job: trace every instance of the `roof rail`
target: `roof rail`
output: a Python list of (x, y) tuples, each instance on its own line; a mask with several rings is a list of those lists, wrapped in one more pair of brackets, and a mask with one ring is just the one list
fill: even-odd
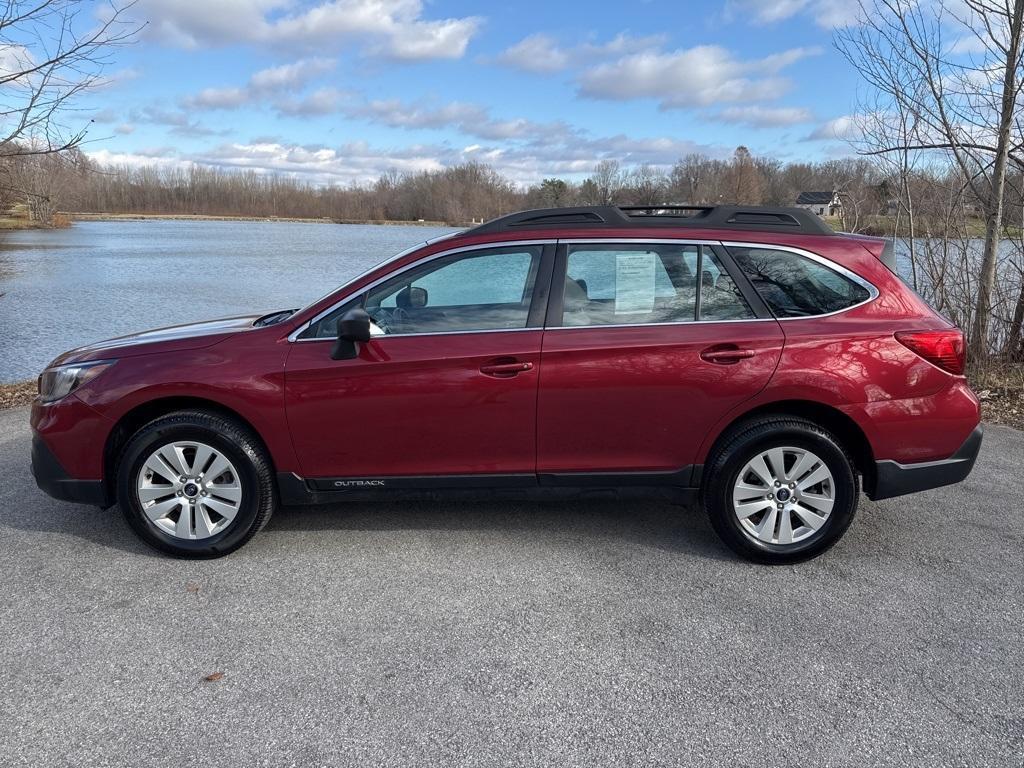
[(804, 234), (831, 235), (836, 233), (816, 215), (802, 208), (727, 205), (707, 206), (665, 204), (648, 206), (589, 206), (530, 210), (502, 216), (467, 230), (462, 234), (484, 234), (548, 228), (612, 229), (658, 227), (686, 227), (746, 231), (781, 231)]

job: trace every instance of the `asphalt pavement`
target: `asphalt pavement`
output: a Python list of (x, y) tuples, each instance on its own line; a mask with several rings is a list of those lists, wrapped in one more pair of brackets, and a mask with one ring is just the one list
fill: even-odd
[(132, 534), (118, 513), (53, 501), (36, 489), (29, 472), (28, 412), (0, 411), (0, 763), (4, 766), (661, 766), (1024, 766), (1024, 432), (990, 426), (976, 470), (962, 485), (878, 503), (863, 501), (847, 536), (825, 556), (802, 565), (771, 568), (740, 562), (721, 546), (700, 511), (640, 501), (397, 503), (285, 509), (246, 547), (223, 560), (175, 561), (148, 550)]

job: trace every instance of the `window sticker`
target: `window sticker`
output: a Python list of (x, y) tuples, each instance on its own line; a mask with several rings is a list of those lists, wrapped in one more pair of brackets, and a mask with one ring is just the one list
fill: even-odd
[(617, 253), (616, 260), (615, 314), (639, 314), (652, 312), (655, 304), (655, 264), (656, 254), (650, 252), (644, 253)]

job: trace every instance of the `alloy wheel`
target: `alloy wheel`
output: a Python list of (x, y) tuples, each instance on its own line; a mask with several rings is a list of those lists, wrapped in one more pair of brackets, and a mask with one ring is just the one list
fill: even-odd
[(176, 441), (164, 445), (151, 453), (138, 472), (136, 487), (138, 500), (145, 515), (159, 529), (175, 538), (196, 540), (208, 538), (227, 529), (240, 509), (242, 494), (241, 479), (232, 463), (223, 453), (207, 444), (193, 441)]
[(787, 546), (801, 542), (816, 534), (829, 518), (835, 503), (835, 482), (831, 471), (825, 462), (813, 452), (801, 448), (787, 446), (772, 448), (759, 453), (746, 463), (737, 476), (733, 490), (733, 509), (744, 535), (758, 543)]

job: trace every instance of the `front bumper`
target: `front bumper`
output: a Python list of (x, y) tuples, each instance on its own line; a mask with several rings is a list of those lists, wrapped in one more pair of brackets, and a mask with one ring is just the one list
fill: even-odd
[(949, 459), (917, 463), (903, 464), (890, 460), (877, 461), (873, 487), (864, 489), (868, 497), (874, 500), (880, 500), (953, 484), (963, 481), (971, 472), (981, 447), (983, 431), (979, 424), (955, 453)]
[(31, 465), (32, 473), (39, 488), (54, 498), (65, 501), (95, 505), (104, 508), (111, 506), (112, 502), (107, 491), (105, 484), (102, 480), (81, 480), (71, 478), (43, 440), (37, 433), (32, 436)]

